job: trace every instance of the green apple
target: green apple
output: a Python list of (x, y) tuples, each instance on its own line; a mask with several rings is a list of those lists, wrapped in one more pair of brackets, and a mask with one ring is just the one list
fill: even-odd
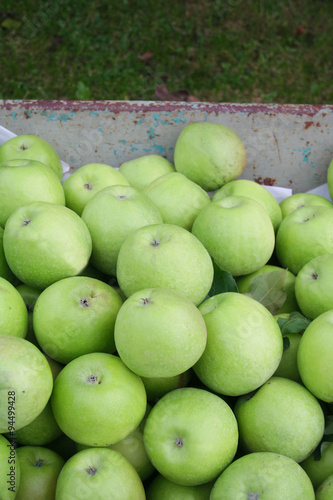
[(333, 403), (333, 373), (332, 369), (333, 349), (333, 311), (331, 310), (322, 314), (310, 323), (302, 336), (298, 351), (297, 359), (299, 372), (302, 380), (308, 390), (321, 400), (329, 403)]
[[(26, 340), (16, 337), (0, 335), (0, 429), (1, 433), (7, 432), (11, 433), (17, 431), (34, 420), (39, 415), (46, 405), (51, 394), (53, 385), (52, 372), (46, 359), (37, 347)], [(9, 400), (14, 409), (10, 420), (9, 421), (8, 412)]]
[(0, 225), (0, 276), (8, 281), (14, 285), (17, 280), (17, 279), (10, 269), (6, 260), (4, 252), (3, 243), (3, 236), (4, 230)]
[(106, 164), (92, 163), (83, 166), (74, 171), (63, 183), (63, 187), (66, 199), (66, 206), (74, 211), (79, 215), (81, 215), (84, 208), (88, 201), (98, 192), (107, 186), (118, 185), (129, 185), (129, 183), (125, 177), (116, 169)]
[(28, 327), (27, 334), (25, 338), (31, 342), (39, 347), (33, 328), (33, 312), (35, 304), (41, 292), (41, 290), (36, 289), (23, 284), (19, 284), (16, 288), (23, 300), (25, 304), (27, 310), (28, 316)]
[(120, 247), (128, 234), (140, 227), (162, 222), (162, 218), (158, 209), (148, 197), (137, 190), (129, 186), (109, 186), (100, 191), (88, 202), (83, 211), (82, 218), (86, 224), (92, 237), (93, 248), (92, 251), (91, 262), (95, 267), (104, 273), (114, 276), (116, 273), (116, 263)]
[(164, 175), (156, 179), (143, 190), (159, 209), (165, 223), (178, 225), (190, 231), (194, 221), (201, 210), (210, 203), (209, 195), (201, 187), (190, 180), (182, 174), (177, 172), (173, 172)]
[(333, 473), (332, 475), (325, 479), (318, 489), (316, 491), (316, 500), (332, 500), (333, 496)]
[(90, 258), (92, 246), (91, 237), (85, 224), (77, 214), (66, 207), (46, 202), (34, 202), (16, 210), (9, 218), (5, 228), (3, 241), (6, 259), (12, 271), (22, 282), (34, 288), (42, 289), (63, 278), (76, 275), (86, 266)]
[(176, 142), (174, 154), (174, 160), (176, 171), (184, 174), (191, 180), (198, 184), (207, 191), (215, 190), (219, 188), (223, 185), (239, 176), (243, 171), (246, 165), (246, 150), (241, 140), (235, 132), (228, 127), (219, 123), (205, 122), (200, 122), (186, 125), (178, 137)]
[[(286, 313), (290, 313), (299, 310), (295, 295), (295, 276), (291, 272), (287, 270), (286, 278), (283, 289), (286, 293), (286, 299), (282, 307), (278, 310), (277, 314)], [(249, 275), (239, 277), (237, 280), (237, 284), (238, 288), (241, 293), (248, 293), (250, 290), (254, 279), (259, 275), (276, 271), (282, 270), (282, 268), (277, 266), (271, 265), (266, 264), (256, 272), (248, 274)]]
[(280, 454), (264, 452), (248, 454), (238, 459), (225, 469), (215, 483), (209, 500), (303, 500), (315, 500), (315, 495), (311, 482), (303, 470), (296, 462), (289, 458)]
[(272, 377), (254, 394), (246, 395), (239, 398), (234, 410), (238, 422), (241, 445), (250, 452), (270, 452), (284, 455), (298, 462), (305, 460), (312, 452), (322, 438), (325, 424), (323, 411), (317, 399), (302, 385), (294, 381), (280, 377)]
[(236, 419), (230, 407), (219, 397), (205, 390), (187, 387), (175, 390), (166, 394), (157, 402), (148, 416), (144, 430), (144, 441), (147, 453), (153, 465), (169, 481), (182, 485), (193, 486), (206, 483), (217, 477), (232, 460), (236, 452), (238, 443), (238, 432)]
[(55, 380), (51, 401), (53, 413), (58, 424), (64, 433), (76, 442), (89, 446), (107, 446), (123, 439), (135, 429), (141, 422), (146, 410), (146, 393), (141, 379), (127, 368), (119, 358), (111, 354), (103, 353), (92, 353), (78, 357), (66, 365)]
[(296, 299), (303, 314), (309, 318), (314, 319), (325, 312), (333, 309), (333, 254), (324, 254), (313, 259), (303, 266), (296, 277), (295, 286)]
[(22, 338), (26, 337), (28, 329), (28, 313), (24, 302), (21, 296), (14, 286), (10, 282), (5, 279), (0, 277), (0, 335), (8, 335)]
[(15, 159), (0, 163), (0, 224), (4, 227), (10, 215), (18, 208), (35, 201), (43, 201), (61, 205), (65, 205), (65, 196), (63, 188), (56, 174), (47, 166), (37, 161)]
[(333, 204), (328, 200), (322, 196), (311, 193), (296, 193), (286, 198), (280, 202), (280, 206), (283, 219), (290, 213), (300, 208), (307, 206), (323, 206), (333, 208)]
[(333, 443), (325, 442), (321, 444), (321, 456), (319, 460), (315, 460), (314, 454), (312, 454), (304, 461), (300, 464), (303, 468), (309, 477), (312, 482), (313, 486), (315, 490), (321, 485), (323, 481), (331, 475), (333, 475)]
[(147, 496), (147, 500), (209, 500), (211, 491), (213, 486), (213, 482), (195, 486), (186, 486), (173, 483), (161, 475), (158, 475), (148, 487), (146, 491)]
[(62, 469), (58, 479), (55, 500), (63, 500), (67, 499), (76, 500), (90, 499), (99, 500), (145, 500), (145, 492), (141, 481), (133, 466), (119, 453), (113, 450), (106, 448), (90, 448), (79, 452), (72, 456), (66, 463)]
[(58, 438), (63, 433), (55, 420), (52, 410), (50, 400), (40, 414), (31, 422), (27, 425), (16, 431), (15, 432), (15, 439), (20, 445), (39, 446), (44, 446)]
[(229, 196), (210, 204), (201, 211), (194, 222), (192, 232), (202, 243), (218, 266), (222, 269), (230, 272), (234, 277), (252, 273), (260, 269), (270, 258), (274, 250), (275, 238), (273, 225), (265, 209), (255, 201), (247, 197)]
[(329, 253), (333, 253), (333, 210), (327, 207), (319, 206), (306, 206), (298, 209), (292, 212), (284, 218), (278, 230), (276, 238), (276, 250), (277, 256), (282, 266), (289, 269), (295, 276), (305, 264), (317, 256)]
[(192, 234), (181, 227), (169, 224), (155, 224), (140, 228), (128, 235), (120, 249), (117, 264), (117, 277), (119, 285), (124, 294), (128, 297), (134, 293), (146, 288), (171, 288), (191, 300), (195, 305), (199, 305), (206, 297), (212, 285), (214, 271), (212, 261), (207, 251), (199, 240)]
[(127, 367), (139, 376), (148, 377), (173, 377), (192, 367), (202, 354), (206, 346), (207, 334), (205, 323), (197, 307), (188, 299), (177, 292), (167, 288), (153, 288), (140, 290), (129, 297), (121, 307), (116, 320), (114, 335), (117, 352)]
[(53, 170), (61, 182), (63, 176), (63, 172), (61, 162), (57, 151), (46, 141), (40, 137), (34, 135), (26, 134), (25, 135), (21, 135), (11, 138), (1, 145), (0, 150), (0, 162), (19, 159), (24, 160), (35, 160), (47, 165)]
[(229, 182), (220, 188), (213, 196), (212, 201), (214, 202), (229, 196), (243, 196), (252, 198), (256, 201), (265, 209), (269, 216), (276, 232), (282, 220), (281, 208), (272, 194), (263, 186), (254, 181), (243, 179), (237, 179)]
[(190, 369), (178, 375), (171, 377), (162, 377), (156, 378), (152, 377), (141, 377), (145, 387), (148, 401), (154, 401), (160, 399), (164, 395), (169, 392), (175, 389), (185, 387), (189, 384), (193, 371)]
[(328, 187), (331, 199), (333, 199), (333, 159), (332, 159), (328, 167), (327, 174), (327, 179)]
[(18, 459), (15, 441), (8, 441), (5, 437), (0, 434), (0, 468), (1, 472), (0, 479), (0, 496), (1, 500), (16, 500), (20, 483), (20, 464)]
[(37, 300), (33, 314), (33, 327), (38, 342), (45, 353), (58, 362), (65, 364), (81, 355), (96, 352), (107, 352), (111, 353), (115, 351), (114, 328), (117, 314), (123, 302), (117, 292), (109, 285), (96, 279), (82, 276), (77, 276), (59, 280), (43, 290)]
[(171, 162), (160, 156), (152, 154), (153, 155), (146, 155), (123, 163), (118, 170), (126, 177), (130, 184), (132, 186), (139, 190), (142, 190), (157, 178), (165, 174), (176, 171), (175, 170)]
[(17, 449), (17, 455), (20, 463), (21, 475), (20, 484), (16, 498), (16, 500), (54, 500), (57, 481), (60, 472), (64, 464), (64, 460), (55, 452), (43, 447), (35, 446), (24, 446)]
[(209, 389), (222, 394), (232, 396), (239, 396), (256, 389), (264, 383), (273, 375), (279, 364), (282, 356), (283, 346), (282, 336), (278, 325), (269, 311), (262, 305), (250, 297), (238, 293), (231, 292), (220, 294), (207, 299), (199, 308), (207, 327), (207, 346), (202, 356), (193, 368), (199, 378)]

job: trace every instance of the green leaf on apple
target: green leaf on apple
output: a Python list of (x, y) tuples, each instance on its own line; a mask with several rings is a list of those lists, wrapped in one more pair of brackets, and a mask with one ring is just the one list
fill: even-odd
[(281, 330), (282, 336), (290, 333), (297, 333), (302, 334), (310, 323), (311, 321), (300, 313), (296, 311), (290, 314), (289, 318), (278, 318), (278, 324)]
[(290, 339), (287, 337), (283, 337), (283, 352), (289, 348), (290, 346)]
[(234, 292), (238, 293), (239, 291), (235, 280), (230, 272), (222, 270), (213, 260), (214, 273), (214, 277), (212, 285), (210, 290), (208, 294), (210, 298), (211, 297), (223, 293), (230, 292)]
[(284, 269), (258, 275), (253, 281), (249, 292), (245, 294), (258, 301), (270, 311), (274, 316), (283, 305), (287, 297), (287, 295), (284, 289), (285, 282), (287, 275), (287, 270)]

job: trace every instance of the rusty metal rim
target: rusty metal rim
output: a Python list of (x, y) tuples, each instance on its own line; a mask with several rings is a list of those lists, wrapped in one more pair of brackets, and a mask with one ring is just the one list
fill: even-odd
[(111, 101), (107, 100), (95, 101), (45, 100), (0, 100), (0, 109), (10, 110), (20, 108), (27, 110), (49, 111), (54, 110), (68, 110), (73, 112), (82, 111), (103, 111), (116, 114), (124, 112), (134, 112), (138, 113), (155, 112), (169, 112), (183, 110), (184, 112), (199, 111), (216, 114), (225, 113), (233, 114), (239, 112), (250, 115), (259, 113), (275, 115), (278, 114), (285, 114), (314, 116), (320, 112), (324, 116), (333, 112), (333, 105), (293, 104), (286, 104), (230, 103), (187, 102), (175, 101)]

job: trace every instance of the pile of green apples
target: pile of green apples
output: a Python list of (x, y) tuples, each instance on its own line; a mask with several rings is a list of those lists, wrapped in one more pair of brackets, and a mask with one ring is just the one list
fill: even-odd
[[(328, 500), (333, 498), (333, 203), (318, 195), (303, 193), (291, 195), (279, 204), (269, 191), (253, 181), (238, 179), (246, 165), (246, 150), (236, 132), (221, 124), (202, 122), (186, 125), (175, 143), (174, 164), (159, 155), (142, 156), (124, 163), (118, 169), (99, 163), (83, 165), (65, 179), (57, 151), (41, 137), (23, 135), (9, 139), (0, 149), (0, 500)], [(333, 161), (328, 168), (328, 186), (333, 196)]]

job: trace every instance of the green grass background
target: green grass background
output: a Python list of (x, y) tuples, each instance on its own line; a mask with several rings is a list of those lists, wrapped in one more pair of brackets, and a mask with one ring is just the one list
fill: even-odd
[[(333, 0), (230, 0), (166, 1), (130, 0), (106, 1), (69, 0), (39, 1), (25, 0), (9, 1), (3, 0), (0, 5), (0, 48), (1, 66), (0, 99), (67, 99), (154, 100), (156, 85), (165, 84), (171, 93), (183, 88), (202, 101), (239, 102), (333, 103), (333, 75), (332, 66), (333, 44)], [(139, 56), (149, 51), (153, 52), (153, 57), (143, 62)]]

